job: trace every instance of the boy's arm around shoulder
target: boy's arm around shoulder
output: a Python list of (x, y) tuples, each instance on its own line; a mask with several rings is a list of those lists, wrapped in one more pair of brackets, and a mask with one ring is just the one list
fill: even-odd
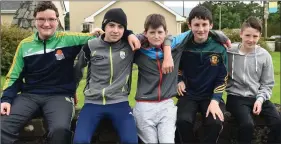
[[(83, 76), (84, 69), (87, 65), (90, 60), (91, 54), (91, 53), (88, 43), (86, 43), (82, 48), (77, 57), (77, 61), (74, 66), (74, 78), (77, 86), (78, 88), (79, 83)], [(94, 53), (93, 54), (94, 56)]]

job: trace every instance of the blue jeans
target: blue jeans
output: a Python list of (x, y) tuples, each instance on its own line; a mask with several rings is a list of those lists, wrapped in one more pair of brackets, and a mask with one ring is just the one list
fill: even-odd
[(112, 124), (116, 129), (120, 138), (120, 142), (123, 143), (138, 143), (137, 131), (135, 121), (130, 107), (128, 102), (122, 102), (120, 103), (104, 105), (101, 105), (86, 103), (83, 107), (79, 115), (74, 137), (74, 144), (89, 144), (94, 133), (98, 125), (100, 120), (105, 117), (106, 117), (112, 120)]

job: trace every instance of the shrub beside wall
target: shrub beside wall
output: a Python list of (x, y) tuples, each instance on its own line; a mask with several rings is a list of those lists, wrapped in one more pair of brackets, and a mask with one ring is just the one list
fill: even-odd
[(22, 29), (16, 26), (12, 26), (5, 24), (3, 25), (1, 25), (1, 47), (2, 51), (1, 56), (1, 73), (2, 75), (6, 75), (12, 63), (15, 52), (18, 45), (23, 39), (31, 35), (32, 33), (32, 31)]

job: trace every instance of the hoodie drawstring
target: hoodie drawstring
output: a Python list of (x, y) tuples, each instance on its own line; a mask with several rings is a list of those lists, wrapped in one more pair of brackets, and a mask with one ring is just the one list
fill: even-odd
[(232, 54), (232, 69), (231, 72), (232, 70), (231, 76), (233, 80), (234, 78), (234, 54)]
[(257, 73), (257, 61), (256, 50), (256, 46), (255, 49), (255, 69)]

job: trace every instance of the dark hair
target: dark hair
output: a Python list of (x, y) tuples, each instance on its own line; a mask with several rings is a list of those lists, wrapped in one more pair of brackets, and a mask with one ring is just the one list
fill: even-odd
[(58, 9), (56, 7), (51, 1), (40, 1), (42, 2), (38, 2), (38, 3), (34, 11), (34, 12), (33, 16), (36, 17), (37, 13), (40, 12), (47, 10), (47, 9), (54, 10), (56, 14), (56, 17), (59, 17)]
[(159, 14), (151, 14), (147, 16), (145, 21), (144, 26), (145, 31), (147, 31), (149, 28), (150, 27), (154, 29), (159, 28), (157, 27), (163, 26), (164, 30), (166, 31), (167, 28), (165, 18), (163, 15)]
[(257, 18), (253, 16), (250, 16), (249, 18), (244, 21), (241, 27), (241, 31), (242, 31), (246, 28), (250, 27), (255, 29), (259, 31), (261, 34), (262, 30), (262, 26), (261, 21)]
[(212, 24), (213, 23), (212, 14), (210, 10), (203, 6), (197, 6), (193, 8), (189, 14), (188, 21), (190, 25), (192, 20), (192, 19), (196, 18), (205, 20), (209, 20), (210, 24)]

